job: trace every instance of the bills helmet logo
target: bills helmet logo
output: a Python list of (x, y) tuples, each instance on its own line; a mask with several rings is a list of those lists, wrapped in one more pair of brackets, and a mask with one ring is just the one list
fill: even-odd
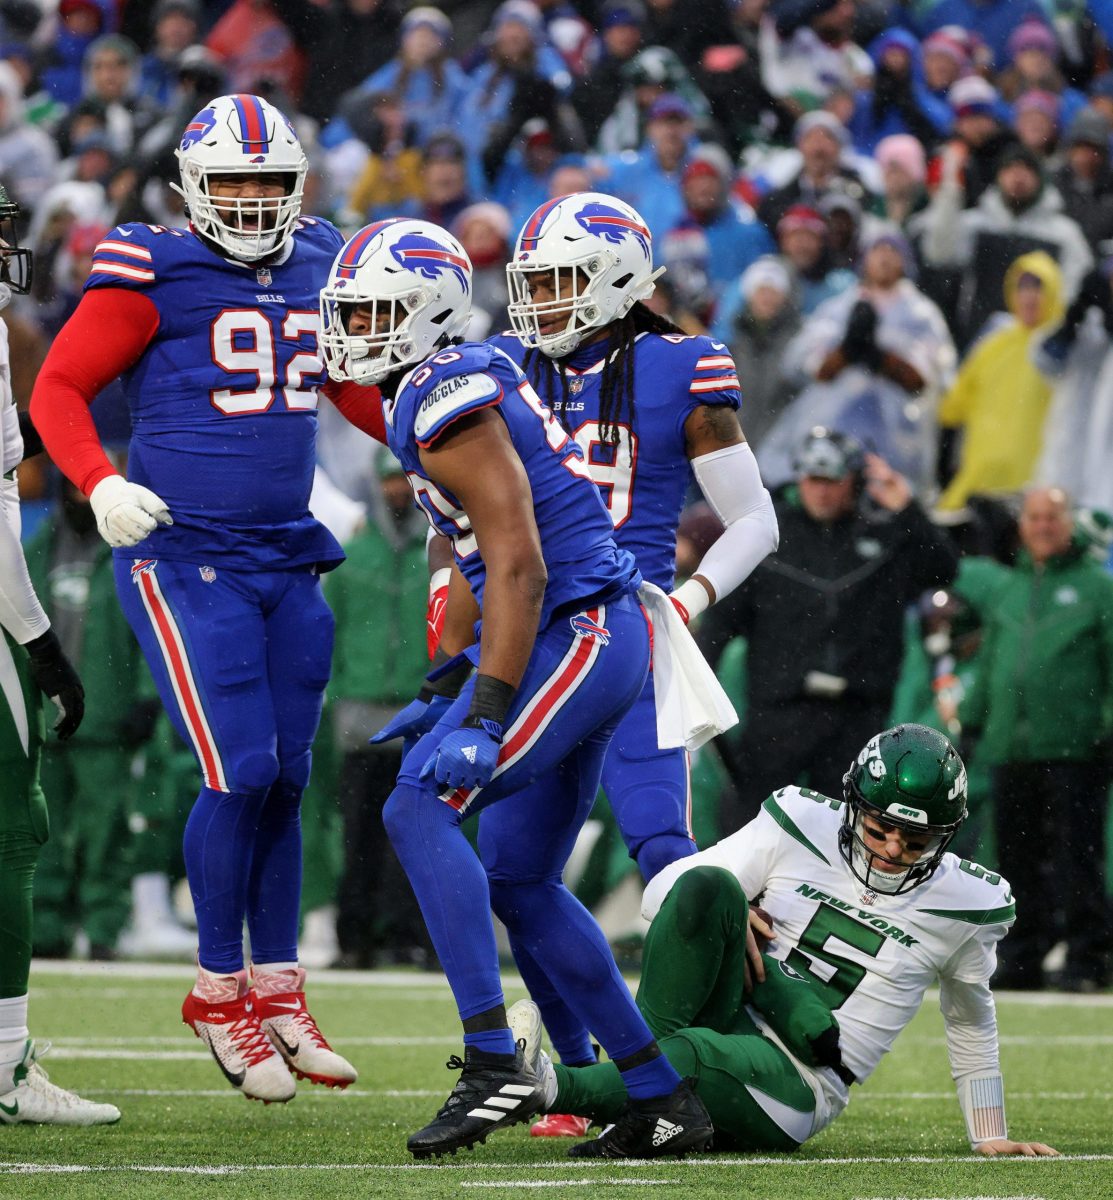
[(570, 618), (571, 628), (580, 636), (595, 638), (605, 646), (609, 644), (610, 636), (609, 630), (592, 620), (585, 614), (579, 614)]
[(200, 111), (185, 128), (179, 148), (184, 151), (202, 140), (213, 128), (216, 122), (216, 116), (213, 108), (209, 107)]
[(648, 261), (650, 257), (650, 233), (647, 227), (616, 208), (602, 203), (594, 202), (586, 205), (575, 214), (576, 221), (587, 232), (613, 244), (620, 244), (626, 237), (634, 237)]
[(412, 233), (402, 236), (391, 248), (391, 253), (396, 262), (405, 269), (416, 273), (428, 280), (437, 281), (444, 272), (453, 272), (465, 293), (470, 293), (470, 273), (468, 260), (447, 247), (422, 234)]

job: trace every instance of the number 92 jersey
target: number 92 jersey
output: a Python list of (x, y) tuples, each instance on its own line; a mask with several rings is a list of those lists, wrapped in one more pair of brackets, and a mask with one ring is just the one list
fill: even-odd
[(420, 450), (432, 446), (457, 421), (486, 407), (497, 409), (528, 478), (533, 498), (534, 514), (548, 575), (541, 621), (543, 627), (558, 608), (591, 598), (608, 599), (635, 590), (642, 580), (631, 556), (615, 545), (611, 521), (586, 470), (580, 450), (540, 400), (516, 364), (490, 344), (463, 343), (430, 357), (403, 380), (395, 400), (384, 405), (388, 444), (406, 472), (417, 503), (434, 529), (452, 540), (455, 559), (481, 606), (486, 572), (468, 517), (456, 497), (430, 480), (421, 465)]
[[(605, 340), (580, 346), (565, 362), (569, 394), (563, 412), (563, 422), (584, 453), (586, 464), (612, 517), (617, 544), (633, 554), (644, 577), (667, 592), (674, 587), (677, 526), (692, 477), (688, 462), (685, 423), (699, 405), (721, 405), (737, 410), (740, 404), (739, 382), (733, 360), (726, 347), (705, 336), (640, 333), (633, 346), (635, 399), (632, 422), (619, 425), (620, 445), (605, 445), (600, 439), (600, 388), (604, 362), (612, 344)], [(488, 339), (522, 365), (526, 351), (511, 333)], [(545, 386), (537, 385), (542, 399), (549, 399)], [(548, 359), (541, 359), (544, 370), (553, 371)], [(559, 396), (561, 385), (557, 380), (554, 394)]]
[(326, 568), (344, 560), (338, 543), (307, 511), (314, 469), (318, 390), (327, 378), (318, 348), (318, 292), (343, 238), (330, 223), (305, 216), (298, 223), (283, 260), (261, 268), (225, 259), (189, 230), (134, 224), (119, 225), (97, 245), (86, 289), (126, 289), (144, 294), (157, 308), (158, 327), (144, 352), (122, 378), (133, 424), (127, 477), (150, 488), (166, 501), (175, 521), (127, 553), (255, 569), (286, 569), (315, 562)]

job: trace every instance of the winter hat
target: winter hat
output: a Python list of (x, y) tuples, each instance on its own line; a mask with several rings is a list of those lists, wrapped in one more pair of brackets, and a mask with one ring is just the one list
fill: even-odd
[(817, 234), (821, 237), (825, 237), (827, 233), (827, 226), (824, 217), (815, 209), (806, 205), (792, 205), (778, 221), (776, 232), (778, 236), (797, 229), (805, 229)]
[(806, 113), (800, 117), (794, 126), (793, 135), (794, 141), (797, 146), (808, 133), (816, 129), (823, 129), (841, 146), (846, 146), (849, 140), (846, 128), (833, 113), (822, 109)]
[(922, 53), (935, 52), (945, 54), (958, 64), (964, 72), (971, 68), (971, 59), (966, 32), (961, 26), (944, 26), (929, 35), (922, 43)]
[(491, 22), (491, 29), (498, 29), (503, 23), (516, 22), (524, 26), (530, 33), (534, 42), (539, 41), (544, 34), (544, 26), (541, 12), (531, 0), (504, 0), (495, 12)]
[(1006, 47), (1010, 60), (1015, 60), (1020, 53), (1027, 50), (1038, 50), (1054, 58), (1058, 53), (1058, 42), (1054, 34), (1043, 21), (1037, 18), (1028, 18), (1020, 23), (1010, 36)]
[(1102, 114), (1093, 109), (1083, 108), (1077, 112), (1068, 129), (1066, 140), (1068, 146), (1082, 144), (1094, 146), (1108, 152), (1113, 129)]
[(1014, 114), (1018, 115), (1026, 111), (1037, 111), (1043, 113), (1057, 128), (1059, 121), (1061, 105), (1059, 96), (1052, 92), (1041, 89), (1030, 89), (1022, 94), (1016, 101), (1014, 105)]
[(601, 32), (617, 26), (634, 26), (640, 28), (646, 24), (646, 10), (640, 0), (609, 0), (602, 8), (599, 23), (599, 28)]
[(980, 76), (969, 76), (955, 82), (948, 92), (948, 101), (956, 118), (980, 114), (994, 115), (998, 97), (996, 89)]
[(712, 175), (728, 186), (735, 175), (729, 157), (722, 148), (712, 143), (707, 143), (700, 146), (693, 154), (683, 172), (682, 183), (701, 174)]
[(748, 301), (759, 287), (766, 286), (772, 287), (783, 293), (788, 293), (791, 289), (791, 281), (787, 268), (779, 258), (772, 256), (763, 256), (751, 264), (743, 273), (739, 281), (739, 288), (744, 299)]
[(402, 35), (420, 27), (427, 27), (437, 34), (443, 41), (448, 42), (452, 37), (453, 30), (452, 23), (448, 16), (438, 8), (431, 6), (419, 6), (412, 9), (403, 17), (400, 29)]
[(650, 107), (647, 114), (647, 121), (675, 118), (685, 120), (691, 119), (693, 115), (691, 107), (682, 97), (676, 94), (668, 93), (657, 98)]
[(891, 164), (899, 166), (911, 178), (918, 183), (924, 183), (926, 178), (926, 157), (922, 143), (915, 137), (910, 134), (894, 134), (881, 139), (876, 148), (874, 157), (883, 170)]

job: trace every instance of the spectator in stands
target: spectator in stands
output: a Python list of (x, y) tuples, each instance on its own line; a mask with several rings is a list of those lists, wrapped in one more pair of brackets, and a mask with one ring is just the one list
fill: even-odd
[(875, 156), (883, 176), (882, 214), (887, 223), (900, 228), (908, 234), (911, 217), (928, 206), (928, 198), (925, 186), (927, 166), (923, 145), (911, 134), (895, 134), (882, 139), (876, 147)]
[(1110, 983), (1111, 922), (1105, 875), (1109, 783), (1108, 744), (1113, 697), (1113, 578), (1074, 540), (1070, 501), (1059, 488), (1037, 488), (1026, 494), (1019, 524), (1023, 553), (986, 608), (982, 665), (958, 713), (967, 739), (978, 739), (991, 767), (998, 865), (1013, 885), (1019, 918), (994, 980), (996, 987), (1029, 989), (1043, 986), (1042, 960), (1059, 940), (1067, 941), (1066, 965), (1055, 983), (1071, 991), (1097, 991)]
[(821, 107), (837, 85), (853, 93), (866, 85), (873, 74), (873, 64), (868, 54), (852, 40), (855, 9), (853, 0), (778, 0), (772, 6), (772, 16), (762, 22), (760, 40), (762, 80), (767, 91), (795, 115)]
[(460, 139), (450, 133), (442, 133), (433, 136), (425, 145), (422, 156), (421, 177), (421, 197), (401, 208), (396, 215), (411, 216), (448, 227), (473, 200), (469, 187), (465, 148)]
[(1032, 150), (1046, 171), (1058, 165), (1056, 152), (1061, 122), (1061, 105), (1059, 96), (1049, 91), (1033, 89), (1020, 94), (1015, 103), (1013, 122), (1020, 144)]
[(941, 509), (960, 509), (971, 494), (1013, 494), (1030, 482), (1042, 447), (1045, 420), (1051, 397), (1050, 383), (1032, 362), (1031, 349), (1038, 331), (1059, 320), (1062, 313), (1062, 274), (1052, 258), (1041, 250), (1020, 256), (1008, 269), (1003, 292), (1010, 318), (976, 344), (961, 365), (957, 379), (941, 405), (938, 419), (945, 428), (964, 431), (958, 470), (940, 498)]
[(592, 25), (578, 13), (569, 0), (534, 0), (543, 20), (547, 42), (563, 57), (566, 68), (575, 79), (582, 78), (587, 72), (591, 63), (600, 53), (599, 43)]
[(842, 154), (849, 141), (845, 127), (832, 113), (821, 110), (809, 113), (799, 119), (794, 129), (794, 140), (803, 160), (796, 176), (766, 196), (758, 208), (759, 216), (769, 229), (776, 229), (783, 214), (799, 203), (816, 209), (825, 195), (833, 191), (845, 192), (861, 202), (868, 202), (871, 198), (869, 190), (856, 170), (842, 161)]
[(112, 33), (90, 44), (84, 63), (85, 83), (82, 100), (98, 102), (104, 109), (107, 138), (114, 154), (127, 155), (160, 114), (154, 103), (138, 94), (139, 76), (139, 59), (137, 47), (128, 39)]
[(766, 434), (795, 395), (796, 387), (783, 373), (784, 351), (800, 327), (801, 318), (789, 271), (780, 259), (770, 256), (759, 259), (744, 271), (736, 286), (742, 297), (742, 306), (728, 325), (716, 323), (713, 334), (728, 346), (735, 363), (745, 398), (746, 414), (746, 437), (761, 461), (761, 446)]
[(908, 277), (913, 266), (908, 241), (896, 230), (881, 231), (865, 244), (859, 284), (819, 306), (786, 352), (785, 373), (797, 373), (808, 383), (782, 416), (766, 442), (763, 469), (774, 483), (791, 478), (793, 457), (808, 428), (819, 423), (849, 433), (872, 445), (920, 491), (932, 482), (936, 459), (935, 405), (940, 395), (952, 383), (956, 354), (942, 314)]
[(948, 97), (954, 116), (954, 137), (945, 146), (933, 166), (931, 183), (959, 181), (963, 189), (962, 206), (967, 207), (977, 203), (984, 191), (993, 183), (999, 158), (1004, 149), (1016, 141), (1016, 133), (1002, 124), (1000, 100), (995, 89), (983, 77), (972, 75), (959, 80), (952, 88)]
[(1063, 212), (1077, 222), (1094, 253), (1098, 255), (1101, 243), (1113, 238), (1113, 170), (1110, 165), (1110, 140), (1113, 135), (1113, 126), (1095, 109), (1085, 108), (1076, 115), (1068, 128), (1064, 142), (1063, 164), (1053, 174), (1053, 183), (1063, 199)]
[(1006, 272), (1019, 255), (1037, 249), (1050, 253), (1062, 271), (1062, 291), (1071, 298), (1094, 259), (1078, 224), (1062, 212), (1063, 200), (1053, 186), (1046, 184), (1039, 159), (1026, 148), (1015, 144), (1004, 151), (997, 162), (996, 180), (973, 209), (962, 210), (962, 193), (950, 147), (945, 156), (944, 177), (925, 214), (922, 250), (927, 263), (938, 266), (950, 265), (962, 274), (962, 291), (952, 325), (959, 346), (965, 347), (976, 337), (990, 315), (999, 308)]
[(1113, 71), (1107, 71), (1093, 80), (1089, 89), (1090, 105), (1098, 111), (1113, 126)]
[(922, 37), (947, 26), (957, 26), (974, 34), (989, 48), (991, 63), (1000, 65), (1009, 61), (1008, 41), (1018, 27), (1030, 19), (1046, 26), (1047, 19), (1044, 6), (1037, 0), (930, 0), (927, 4), (915, 6), (911, 23), (914, 31)]
[(682, 218), (684, 207), (680, 185), (683, 172), (695, 148), (693, 115), (690, 106), (679, 95), (667, 94), (655, 101), (648, 113), (646, 143), (637, 153), (611, 156), (605, 162), (607, 174), (601, 183), (603, 189), (637, 206), (654, 238), (661, 238)]
[(623, 69), (624, 87), (611, 112), (602, 123), (595, 144), (600, 153), (609, 154), (639, 150), (645, 139), (650, 111), (657, 100), (669, 94), (679, 96), (689, 107), (698, 129), (706, 130), (709, 104), (694, 82), (688, 70), (674, 51), (662, 45), (653, 45), (639, 52)]
[(511, 228), (520, 229), (528, 217), (549, 196), (548, 181), (560, 155), (551, 128), (543, 118), (532, 118), (522, 126), (502, 162), (497, 165), (491, 184), (491, 196), (511, 213)]
[(369, 153), (362, 171), (349, 197), (348, 205), (357, 221), (366, 222), (383, 219), (412, 204), (422, 196), (422, 152), (416, 145), (416, 129), (406, 116), (406, 111), (396, 96), (390, 93), (368, 94), (361, 92), (352, 97), (353, 103), (349, 108), (347, 119), (359, 138), (367, 145)]
[(506, 307), (508, 300), (506, 277), (506, 265), (510, 258), (512, 225), (507, 210), (501, 205), (491, 201), (482, 201), (466, 207), (454, 221), (451, 230), (468, 254), (473, 267), (472, 287), (473, 301), (472, 324), (467, 332), (469, 340), (479, 340), (507, 329), (511, 326)]
[(777, 224), (778, 243), (781, 253), (794, 273), (794, 284), (800, 295), (801, 312), (808, 317), (826, 300), (841, 293), (855, 282), (856, 277), (853, 271), (832, 266), (828, 249), (826, 220), (820, 212), (805, 205), (793, 205)]
[(257, 92), (259, 81), (265, 78), (278, 84), (297, 103), (302, 95), (307, 63), (306, 55), (276, 10), (274, 0), (233, 0), (207, 35), (205, 44), (216, 56), (227, 73), (231, 89), (236, 92)]
[(76, 103), (82, 92), (82, 64), (89, 45), (98, 37), (115, 29), (115, 0), (59, 0), (54, 30), (40, 29), (40, 34), (48, 34), (43, 41), (37, 68), (44, 87), (50, 96), (64, 106)]
[(958, 79), (970, 73), (973, 67), (966, 30), (953, 26), (939, 29), (923, 40), (921, 47), (922, 63), (925, 86), (934, 97), (947, 101), (949, 90)]
[(1049, 92), (1060, 98), (1062, 123), (1066, 126), (1086, 103), (1086, 98), (1074, 88), (1068, 86), (1056, 63), (1059, 47), (1055, 34), (1042, 20), (1030, 18), (1020, 22), (1009, 37), (1007, 47), (1011, 65), (998, 73), (998, 86), (1003, 99), (1014, 104), (1026, 92), (1034, 90)]
[(923, 144), (930, 145), (950, 131), (953, 115), (945, 99), (933, 94), (924, 83), (920, 47), (916, 38), (905, 29), (891, 29), (884, 32), (871, 43), (869, 52), (875, 66), (871, 87), (857, 91), (854, 114), (849, 124), (849, 130), (856, 148), (863, 153), (872, 153), (881, 139), (889, 135), (905, 133), (913, 135)]
[(604, 121), (613, 110), (625, 86), (624, 68), (637, 54), (642, 47), (646, 15), (643, 0), (606, 0), (600, 11), (599, 25), (602, 50), (598, 60), (577, 84), (572, 95), (572, 101), (580, 118), (589, 145), (594, 145)]
[(733, 174), (730, 162), (723, 150), (714, 144), (705, 144), (692, 154), (681, 176), (681, 195), (686, 210), (682, 222), (697, 226), (706, 236), (710, 253), (708, 268), (709, 279), (718, 292), (736, 282), (749, 265), (758, 258), (775, 250), (773, 239), (746, 202), (733, 198), (730, 190)]
[(198, 0), (159, 0), (153, 7), (151, 18), (151, 46), (141, 59), (139, 73), (138, 94), (147, 101), (164, 108), (172, 99), (178, 79), (178, 63), (183, 50), (197, 42), (200, 25), (201, 10)]
[(177, 62), (177, 83), (169, 104), (165, 107), (162, 119), (152, 126), (139, 143), (138, 152), (145, 162), (153, 162), (172, 153), (177, 148), (182, 130), (194, 114), (211, 98), (226, 91), (223, 71), (215, 55), (201, 45), (192, 45), (183, 51)]
[(301, 111), (323, 125), (336, 113), (342, 97), (370, 77), (388, 62), (397, 43), (401, 18), (397, 0), (274, 0), (275, 8), (300, 45), (308, 52), (309, 60), (305, 86), (300, 106)]
[(27, 123), (21, 84), (14, 68), (8, 63), (0, 62), (0, 174), (10, 195), (26, 210), (34, 211), (35, 206), (55, 180), (59, 156), (55, 143), (44, 130)]
[[(471, 86), (462, 69), (449, 54), (452, 36), (452, 24), (442, 11), (432, 6), (418, 6), (407, 12), (401, 23), (399, 49), (397, 55), (367, 78), (360, 87), (366, 93), (392, 93), (403, 103), (408, 120), (415, 124), (419, 144), (424, 144), (436, 131), (455, 128), (459, 112)], [(321, 133), (321, 145), (327, 148), (335, 147), (353, 134), (341, 115), (333, 118)]]
[(853, 196), (832, 191), (820, 201), (819, 210), (826, 223), (829, 261), (833, 269), (845, 269), (856, 273), (860, 262), (861, 244), (869, 234), (869, 229), (864, 227), (866, 222), (872, 220), (864, 216), (861, 206)]
[(852, 438), (824, 429), (813, 430), (798, 447), (793, 486), (777, 494), (774, 503), (782, 534), (779, 551), (767, 558), (744, 584), (705, 613), (696, 637), (714, 666), (732, 637), (747, 637), (746, 714), (730, 796), (720, 824), (729, 830), (750, 818), (771, 791), (791, 780), (831, 795), (856, 752), (887, 720), (903, 651), (906, 606), (926, 589), (948, 585), (957, 570), (957, 554), (915, 501), (908, 481)]

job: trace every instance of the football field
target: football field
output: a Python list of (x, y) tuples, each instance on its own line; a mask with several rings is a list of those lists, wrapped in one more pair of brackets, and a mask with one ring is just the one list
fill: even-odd
[[(642, 1163), (583, 1164), (565, 1157), (569, 1142), (530, 1138), (525, 1125), (495, 1135), (486, 1145), (430, 1166), (412, 1162), (404, 1138), (433, 1115), (457, 1077), (442, 1065), (459, 1047), (458, 1025), (444, 978), (420, 973), (318, 973), (311, 981), (311, 1005), (328, 1037), (360, 1070), (359, 1082), (343, 1094), (299, 1083), (297, 1099), (285, 1106), (249, 1103), (225, 1084), (208, 1053), (180, 1022), (179, 1006), (193, 976), (187, 967), (36, 963), (31, 977), (32, 1031), (55, 1046), (43, 1064), (54, 1081), (94, 1098), (113, 1101), (124, 1113), (118, 1126), (97, 1128), (0, 1127), (0, 1200), (137, 1197), (331, 1198), (336, 1197), (580, 1197), (633, 1198), (651, 1187), (660, 1197), (725, 1196), (766, 1200), (908, 1200), (1113, 1198), (1113, 995), (1091, 997), (1006, 993), (997, 998), (1011, 1135), (1048, 1142), (1064, 1152), (1061, 1159), (975, 1159), (968, 1151), (949, 1073), (940, 1015), (934, 995), (865, 1088), (853, 1088), (850, 1107), (839, 1121), (794, 1156), (752, 1158), (716, 1155)], [(507, 987), (508, 1002), (525, 994), (514, 980)]]

